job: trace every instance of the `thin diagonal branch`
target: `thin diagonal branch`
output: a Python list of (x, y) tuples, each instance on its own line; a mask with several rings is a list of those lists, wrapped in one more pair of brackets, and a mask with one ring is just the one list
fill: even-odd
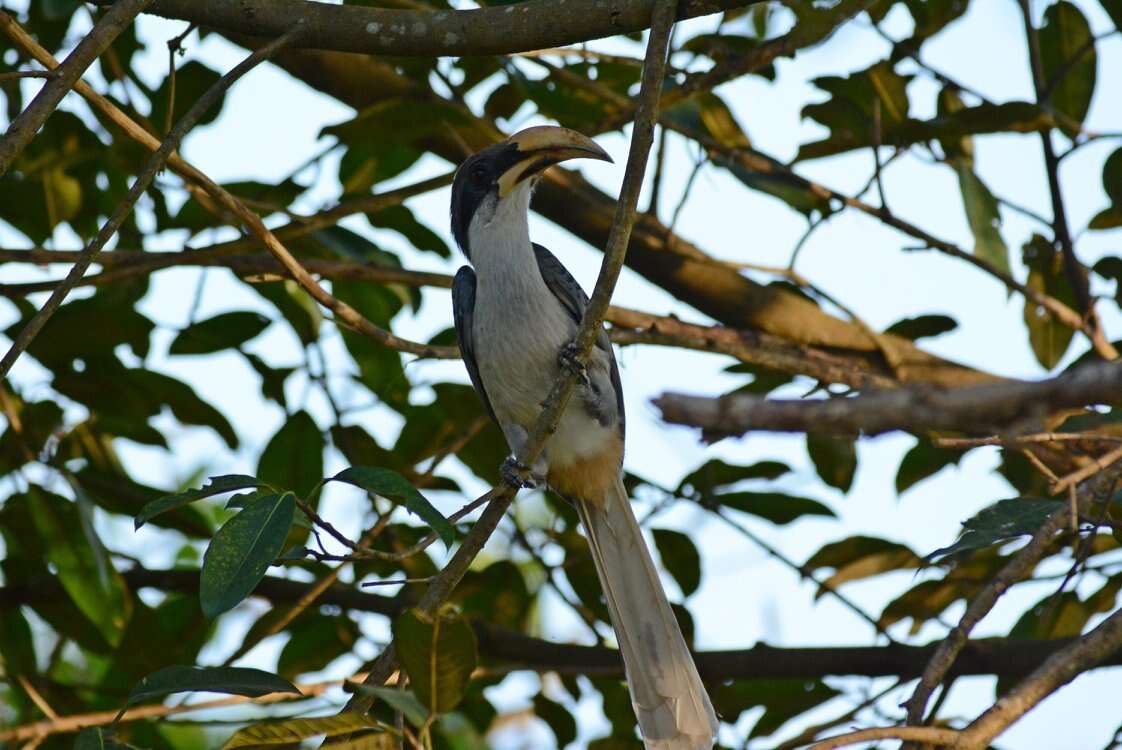
[[(85, 71), (152, 0), (118, 0), (94, 26), (92, 30), (84, 37), (24, 110), (11, 123), (6, 133), (0, 140), (0, 176), (4, 175), (19, 155), (58, 106), (67, 92), (73, 88)], [(9, 15), (0, 11), (0, 28), (16, 23)]]
[[(1018, 551), (972, 600), (960, 621), (940, 645), (928, 663), (912, 695), (905, 703), (908, 723), (917, 724), (922, 722), (931, 693), (952, 668), (956, 659), (968, 641), (971, 631), (992, 609), (996, 602), (1012, 585), (1028, 576), (1045, 553), (1052, 540), (1072, 519), (1072, 507), (1064, 505), (1047, 519), (1023, 548)], [(1100, 475), (1079, 487), (1077, 509), (1086, 508), (1113, 490), (1116, 477)]]
[(1049, 695), (1088, 669), (1122, 648), (1122, 610), (1117, 610), (1093, 630), (1067, 647), (1049, 657), (1042, 665), (963, 730), (953, 746), (954, 750), (977, 750), (988, 747), (993, 739)]

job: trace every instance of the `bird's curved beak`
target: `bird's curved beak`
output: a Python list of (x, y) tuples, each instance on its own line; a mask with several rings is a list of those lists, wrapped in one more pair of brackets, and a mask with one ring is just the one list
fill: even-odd
[(606, 151), (590, 138), (574, 130), (555, 126), (538, 126), (523, 130), (509, 137), (505, 142), (514, 148), (513, 161), (498, 179), (499, 196), (504, 197), (521, 182), (555, 164), (574, 158), (589, 158), (612, 162)]

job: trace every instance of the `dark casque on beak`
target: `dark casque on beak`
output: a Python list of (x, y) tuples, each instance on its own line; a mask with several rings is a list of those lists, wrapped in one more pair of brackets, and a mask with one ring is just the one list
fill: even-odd
[(588, 158), (612, 162), (611, 157), (592, 139), (574, 130), (555, 126), (538, 126), (523, 130), (509, 137), (504, 143), (514, 146), (519, 157), (498, 179), (498, 195), (503, 198), (521, 182), (555, 164), (574, 158)]

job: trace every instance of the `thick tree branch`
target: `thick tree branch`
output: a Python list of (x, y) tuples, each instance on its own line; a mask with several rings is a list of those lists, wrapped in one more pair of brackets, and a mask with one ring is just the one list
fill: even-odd
[[(67, 92), (71, 90), (86, 70), (96, 59), (152, 0), (117, 0), (79, 43), (28, 105), (12, 122), (0, 142), (0, 176), (4, 175), (18, 156), (57, 107)], [(6, 29), (16, 22), (8, 15), (0, 10), (0, 27)]]
[[(701, 674), (708, 682), (735, 679), (810, 679), (828, 676), (894, 676), (909, 679), (919, 676), (942, 642), (919, 646), (895, 644), (885, 646), (782, 648), (759, 644), (747, 649), (703, 651), (694, 654)], [(472, 619), (486, 668), (614, 677), (622, 676), (622, 663), (617, 649), (548, 641)], [(992, 638), (966, 641), (949, 674), (1016, 676), (1029, 674), (1051, 656), (1077, 639), (1017, 640)], [(401, 599), (367, 592), (339, 583), (325, 589), (316, 602), (344, 609), (394, 617), (408, 604)], [(197, 594), (199, 583), (198, 571), (133, 568), (121, 574), (131, 590), (150, 588), (165, 592)], [(26, 580), (0, 588), (0, 607), (29, 606), (67, 596), (56, 578)], [(308, 592), (308, 583), (267, 575), (252, 594), (277, 606), (296, 603)], [(1099, 666), (1122, 666), (1122, 652), (1105, 659)]]
[[(226, 32), (269, 38), (281, 34), (300, 18), (309, 29), (300, 46), (336, 51), (399, 56), (471, 56), (521, 52), (561, 46), (648, 29), (657, 0), (532, 0), (520, 4), (436, 12), (328, 4), (303, 0), (167, 0), (155, 0), (149, 12)], [(750, 5), (760, 0), (682, 0), (677, 6), (676, 18), (686, 19)]]
[(923, 436), (933, 431), (999, 432), (1001, 428), (1045, 416), (1059, 409), (1115, 402), (1122, 393), (1122, 365), (1115, 363), (1088, 364), (1052, 379), (1033, 382), (1017, 381), (952, 389), (912, 386), (891, 391), (869, 393), (854, 397), (807, 400), (767, 399), (739, 393), (717, 398), (668, 393), (653, 400), (667, 422), (699, 427), (713, 437), (743, 434), (751, 430), (875, 435), (898, 429)]
[(231, 85), (247, 72), (295, 39), (298, 32), (294, 30), (254, 52), (214, 83), (192, 106), (154, 151), (122, 200), (91, 242), (86, 247), (66, 278), (55, 288), (43, 306), (22, 329), (0, 362), (0, 377), (6, 376), (14, 362), (27, 347), (57, 309), (73, 287), (100, 253), (105, 244), (113, 237), (137, 201), (169, 159), (183, 137), (220, 98)]

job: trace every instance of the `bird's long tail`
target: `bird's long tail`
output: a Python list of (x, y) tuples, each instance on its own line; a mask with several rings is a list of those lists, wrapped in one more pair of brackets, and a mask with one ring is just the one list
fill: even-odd
[(709, 750), (713, 745), (719, 725), (710, 701), (671, 609), (622, 482), (618, 478), (600, 502), (580, 501), (577, 505), (586, 532), (622, 655), (633, 705), (647, 750)]

